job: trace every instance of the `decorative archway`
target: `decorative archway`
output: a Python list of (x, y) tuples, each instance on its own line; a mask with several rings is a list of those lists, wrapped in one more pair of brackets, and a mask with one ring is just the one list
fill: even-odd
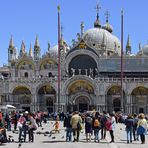
[(132, 98), (133, 112), (142, 113), (148, 113), (148, 88), (142, 86), (138, 86), (140, 87), (137, 87), (132, 91), (131, 96)]
[(46, 84), (42, 86), (39, 88), (37, 95), (38, 93), (37, 102), (40, 110), (45, 111), (53, 112), (54, 110), (54, 105), (56, 101), (56, 92), (54, 88), (49, 84)]
[(32, 96), (30, 91), (27, 87), (23, 86), (19, 86), (15, 88), (12, 93), (12, 96), (14, 104), (17, 108), (21, 108), (20, 107), (25, 110), (30, 111), (31, 110), (30, 105), (32, 102)]
[(68, 90), (68, 100), (67, 102), (68, 110), (70, 107), (73, 108), (69, 110), (73, 110), (78, 110), (82, 112), (85, 110), (88, 110), (93, 107), (91, 106), (94, 105), (94, 101), (92, 99), (95, 94), (94, 93), (94, 89), (91, 83), (86, 81), (87, 80), (77, 80), (75, 81), (71, 84), (69, 85)]
[(122, 100), (121, 99), (121, 87), (116, 85), (115, 85), (111, 87), (110, 87), (107, 93), (107, 99), (106, 104), (107, 102), (107, 108), (108, 112), (116, 111), (115, 112), (121, 111), (121, 106), (122, 108), (121, 104), (121, 100), (122, 102), (123, 101), (123, 104), (125, 104), (125, 94), (123, 90), (123, 100)]

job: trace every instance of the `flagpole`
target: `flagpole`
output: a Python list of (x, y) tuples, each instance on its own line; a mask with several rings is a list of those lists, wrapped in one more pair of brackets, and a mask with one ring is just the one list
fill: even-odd
[(58, 112), (60, 109), (60, 87), (61, 79), (60, 66), (60, 6), (58, 6)]
[(121, 111), (124, 112), (124, 102), (123, 98), (124, 100), (123, 95), (123, 44), (124, 40), (123, 42), (123, 36), (124, 34), (123, 35), (124, 31), (123, 20), (124, 22), (123, 15), (123, 8), (121, 11)]

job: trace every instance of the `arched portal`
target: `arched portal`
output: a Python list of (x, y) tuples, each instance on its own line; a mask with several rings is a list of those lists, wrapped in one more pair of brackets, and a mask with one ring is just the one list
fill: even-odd
[(31, 92), (30, 91), (27, 87), (23, 86), (19, 86), (17, 87), (13, 90), (12, 94), (14, 105), (15, 106), (20, 109), (23, 109), (27, 111), (30, 111), (31, 107), (30, 109), (31, 106), (30, 106), (32, 102)]
[(47, 111), (48, 110), (49, 112), (53, 112), (54, 110), (54, 105), (56, 101), (56, 92), (54, 88), (49, 84), (45, 85), (43, 85), (38, 91), (38, 101), (39, 109), (43, 111)]
[(83, 112), (89, 110), (89, 105), (90, 103), (89, 98), (88, 98), (85, 96), (78, 96), (80, 97), (76, 98), (75, 103), (75, 107), (77, 107), (73, 110), (80, 110), (78, 111)]
[(94, 89), (91, 83), (85, 80), (77, 80), (69, 86), (68, 91), (68, 100), (67, 104), (68, 110), (77, 110), (81, 112), (83, 112), (87, 110), (91, 110), (95, 106), (94, 101), (93, 99), (95, 98)]
[[(121, 101), (122, 101), (121, 98), (121, 87), (119, 86), (115, 86), (117, 85), (113, 86), (108, 90), (107, 95), (107, 108), (108, 112), (116, 111), (115, 112), (121, 111)], [(124, 99), (125, 97), (124, 98), (125, 95), (124, 90), (123, 92), (123, 100), (126, 100)], [(123, 101), (124, 104), (126, 102), (124, 101)]]
[(138, 86), (140, 87), (135, 88), (132, 92), (131, 94), (133, 107), (133, 112), (142, 113), (148, 113), (148, 89), (142, 86)]

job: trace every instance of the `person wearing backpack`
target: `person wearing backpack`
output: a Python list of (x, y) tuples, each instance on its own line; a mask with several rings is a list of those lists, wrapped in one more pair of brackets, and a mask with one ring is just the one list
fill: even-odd
[(94, 133), (95, 138), (94, 139), (95, 142), (100, 142), (99, 136), (99, 132), (101, 128), (101, 120), (99, 112), (96, 112), (95, 116), (92, 122)]
[(106, 122), (106, 126), (107, 124), (107, 121), (109, 123), (109, 127), (105, 126), (107, 127), (106, 128), (110, 133), (111, 139), (110, 143), (114, 143), (115, 142), (114, 139), (114, 134), (115, 126), (116, 122), (115, 117), (113, 113), (112, 114), (111, 112), (110, 117)]
[(92, 127), (92, 119), (90, 115), (88, 114), (86, 114), (85, 123), (85, 129), (86, 139), (87, 143), (89, 141), (91, 141)]

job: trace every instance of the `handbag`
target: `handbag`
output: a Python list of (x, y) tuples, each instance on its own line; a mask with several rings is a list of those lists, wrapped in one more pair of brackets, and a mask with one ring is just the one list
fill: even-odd
[(80, 122), (78, 122), (77, 125), (77, 130), (81, 131), (82, 130), (82, 126)]
[(22, 128), (23, 126), (23, 124), (19, 122), (18, 121), (17, 126), (18, 128)]

